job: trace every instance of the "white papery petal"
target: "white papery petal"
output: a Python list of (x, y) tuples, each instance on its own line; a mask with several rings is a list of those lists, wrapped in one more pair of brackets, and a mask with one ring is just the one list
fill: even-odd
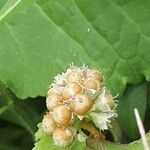
[(96, 127), (97, 127), (101, 130), (108, 130), (108, 124), (112, 121), (110, 120), (114, 115), (115, 114), (112, 110), (112, 112), (106, 113), (101, 112), (99, 113), (95, 112), (91, 112), (89, 115), (91, 116), (91, 118), (93, 121)]
[(96, 99), (93, 107), (98, 110), (102, 112), (107, 112), (111, 111), (111, 109), (109, 105), (108, 104), (109, 97), (107, 96), (108, 92), (109, 91), (105, 88), (103, 88), (100, 94)]

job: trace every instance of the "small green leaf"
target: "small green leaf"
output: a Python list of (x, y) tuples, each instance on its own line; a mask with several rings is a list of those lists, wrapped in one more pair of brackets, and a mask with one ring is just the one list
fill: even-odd
[(140, 114), (142, 120), (144, 121), (145, 114), (147, 101), (147, 84), (148, 83), (144, 82), (137, 85), (131, 85), (127, 86), (127, 88), (123, 96), (120, 98), (118, 108), (118, 119), (121, 129), (125, 132), (126, 136), (127, 136), (132, 139), (135, 139), (139, 137), (139, 133), (137, 125), (135, 118), (134, 112), (134, 108), (137, 108), (139, 110), (139, 114)]

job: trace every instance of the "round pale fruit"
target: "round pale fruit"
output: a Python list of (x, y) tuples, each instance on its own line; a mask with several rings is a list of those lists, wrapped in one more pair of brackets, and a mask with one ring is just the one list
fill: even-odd
[(62, 93), (63, 100), (67, 100), (72, 97), (81, 92), (82, 92), (82, 87), (77, 83), (73, 83), (69, 84), (66, 88), (65, 87)]
[(99, 82), (100, 81), (93, 78), (89, 77), (90, 78), (87, 78), (82, 82), (84, 86), (86, 89), (90, 89), (97, 90), (102, 87), (102, 84)]
[(102, 75), (98, 70), (94, 69), (87, 69), (85, 72), (85, 76), (87, 77), (91, 77), (96, 79), (100, 81), (101, 83), (103, 80), (103, 76)]
[(60, 94), (61, 95), (64, 88), (64, 86), (62, 86), (55, 84), (56, 85), (52, 85), (54, 86), (48, 90), (47, 95), (48, 96), (52, 95), (53, 94)]
[(75, 82), (79, 83), (82, 79), (83, 77), (82, 73), (77, 71), (74, 71), (70, 73), (66, 78), (67, 83), (71, 83)]
[(45, 133), (51, 135), (57, 126), (51, 114), (50, 113), (46, 113), (48, 114), (44, 115), (44, 117), (42, 121), (42, 128)]
[(70, 103), (70, 107), (72, 111), (76, 113), (78, 115), (84, 115), (91, 109), (93, 105), (93, 101), (87, 96), (83, 94), (79, 94), (75, 96)]
[(65, 126), (69, 125), (69, 124), (71, 120), (72, 114), (70, 110), (64, 105), (59, 105), (55, 107), (52, 112), (53, 112), (53, 118), (57, 124), (61, 126)]
[(47, 93), (47, 96), (51, 96), (51, 95), (56, 93), (57, 95), (57, 92), (52, 88), (50, 88)]
[(65, 148), (71, 145), (73, 141), (73, 132), (72, 134), (71, 130), (67, 129), (68, 128), (64, 129), (60, 127), (58, 127), (53, 133), (53, 138), (55, 145)]
[(62, 103), (62, 99), (61, 95), (57, 94), (53, 94), (49, 96), (48, 96), (46, 100), (46, 105), (48, 109), (49, 110), (50, 110), (56, 106)]

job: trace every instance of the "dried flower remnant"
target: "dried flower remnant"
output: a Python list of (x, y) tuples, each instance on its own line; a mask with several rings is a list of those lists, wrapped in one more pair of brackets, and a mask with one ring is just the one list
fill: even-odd
[[(72, 65), (66, 70), (66, 72), (58, 75), (54, 78), (54, 82), (51, 84), (47, 94), (46, 105), (49, 112), (44, 116), (42, 123), (42, 128), (44, 132), (52, 137), (55, 145), (62, 147), (66, 147), (70, 146), (73, 142), (75, 138), (82, 142), (88, 137), (80, 130), (83, 128), (89, 131), (91, 135), (95, 138), (104, 139), (104, 137), (101, 132), (103, 130), (108, 130), (108, 127), (111, 123), (111, 119), (116, 118), (117, 114), (115, 110), (116, 106), (117, 106), (112, 95), (106, 88), (103, 83), (103, 77), (101, 72), (95, 69), (89, 69), (87, 66), (79, 67)], [(90, 123), (93, 122), (93, 124)]]

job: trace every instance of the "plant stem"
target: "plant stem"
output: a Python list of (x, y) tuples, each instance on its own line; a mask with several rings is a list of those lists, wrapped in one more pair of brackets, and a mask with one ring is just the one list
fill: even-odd
[(109, 127), (109, 130), (112, 134), (115, 142), (117, 143), (121, 143), (123, 139), (123, 135), (120, 127), (117, 121), (118, 120), (112, 120), (111, 122), (111, 126), (113, 127)]

